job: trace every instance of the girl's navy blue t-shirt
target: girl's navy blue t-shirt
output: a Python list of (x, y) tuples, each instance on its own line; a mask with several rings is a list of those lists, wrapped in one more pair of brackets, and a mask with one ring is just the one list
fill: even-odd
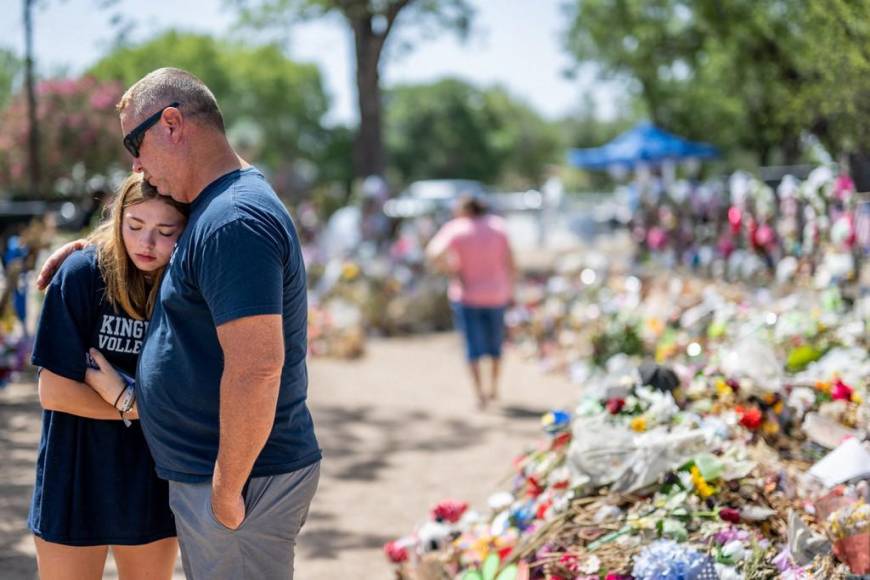
[[(119, 420), (96, 420), (47, 409), (43, 414), (42, 432), (37, 461), (36, 480), (28, 524), (35, 535), (47, 541), (78, 546), (115, 544), (130, 545), (146, 543), (175, 535), (174, 519), (169, 508), (167, 482), (158, 478), (138, 420), (127, 427)], [(87, 349), (96, 347), (114, 367), (134, 376), (139, 352), (149, 323), (133, 319), (105, 299), (105, 284), (100, 273), (95, 249), (90, 248), (71, 255), (63, 264), (47, 290), (35, 340), (32, 361), (34, 365), (75, 381), (84, 381)]]

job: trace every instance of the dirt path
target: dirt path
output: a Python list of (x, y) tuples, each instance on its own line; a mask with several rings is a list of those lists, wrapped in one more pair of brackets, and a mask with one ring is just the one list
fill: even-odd
[[(356, 362), (315, 359), (310, 365), (310, 397), (318, 434), (325, 456), (320, 487), (297, 549), (297, 579), (389, 579), (390, 569), (381, 552), (383, 543), (412, 531), (426, 516), (427, 509), (443, 498), (458, 498), (483, 507), (487, 496), (505, 483), (513, 456), (541, 440), (540, 415), (553, 407), (574, 405), (577, 389), (561, 378), (541, 375), (534, 366), (506, 355), (501, 402), (482, 414), (475, 410), (456, 335), (448, 334), (407, 339), (370, 341), (368, 355)], [(36, 570), (31, 541), (24, 526), (32, 483), (35, 452), (39, 434), (39, 410), (33, 385), (21, 384), (0, 392), (0, 578), (34, 579)], [(114, 568), (108, 568), (106, 578), (115, 577)]]

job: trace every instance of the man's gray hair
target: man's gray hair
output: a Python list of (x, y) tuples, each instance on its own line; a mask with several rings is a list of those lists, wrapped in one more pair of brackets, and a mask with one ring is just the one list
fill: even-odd
[(198, 116), (207, 124), (225, 133), (223, 118), (215, 97), (208, 87), (196, 76), (182, 69), (165, 67), (153, 71), (138, 81), (125, 92), (117, 106), (119, 112), (126, 111), (135, 118), (144, 118), (169, 105), (174, 102), (179, 102), (182, 114)]

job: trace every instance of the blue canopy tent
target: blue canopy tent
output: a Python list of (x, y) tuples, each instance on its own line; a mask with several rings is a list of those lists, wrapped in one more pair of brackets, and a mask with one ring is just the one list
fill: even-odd
[(691, 159), (702, 159), (718, 157), (718, 150), (713, 146), (705, 143), (693, 142), (674, 135), (660, 129), (648, 122), (643, 122), (604, 145), (596, 148), (573, 149), (568, 152), (568, 160), (572, 165), (583, 168), (604, 170), (620, 166), (630, 169), (640, 164), (654, 165)]

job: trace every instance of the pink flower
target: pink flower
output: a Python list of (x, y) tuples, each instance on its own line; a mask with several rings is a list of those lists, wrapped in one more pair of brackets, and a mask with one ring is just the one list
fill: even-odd
[(668, 239), (667, 234), (664, 229), (654, 226), (649, 231), (647, 234), (647, 243), (650, 248), (654, 250), (660, 250), (666, 246)]
[(853, 393), (853, 388), (843, 382), (842, 379), (837, 379), (832, 389), (831, 394), (833, 400), (844, 400), (848, 401), (851, 400)]
[(569, 571), (573, 573), (579, 572), (581, 564), (578, 558), (574, 554), (566, 553), (561, 556), (558, 563)]
[(740, 208), (733, 206), (728, 210), (728, 220), (731, 227), (732, 233), (737, 233), (740, 229), (742, 222), (743, 217)]
[(399, 541), (391, 541), (384, 545), (384, 551), (386, 555), (391, 562), (396, 564), (404, 562), (408, 560), (409, 555), (406, 547), (399, 544)]

